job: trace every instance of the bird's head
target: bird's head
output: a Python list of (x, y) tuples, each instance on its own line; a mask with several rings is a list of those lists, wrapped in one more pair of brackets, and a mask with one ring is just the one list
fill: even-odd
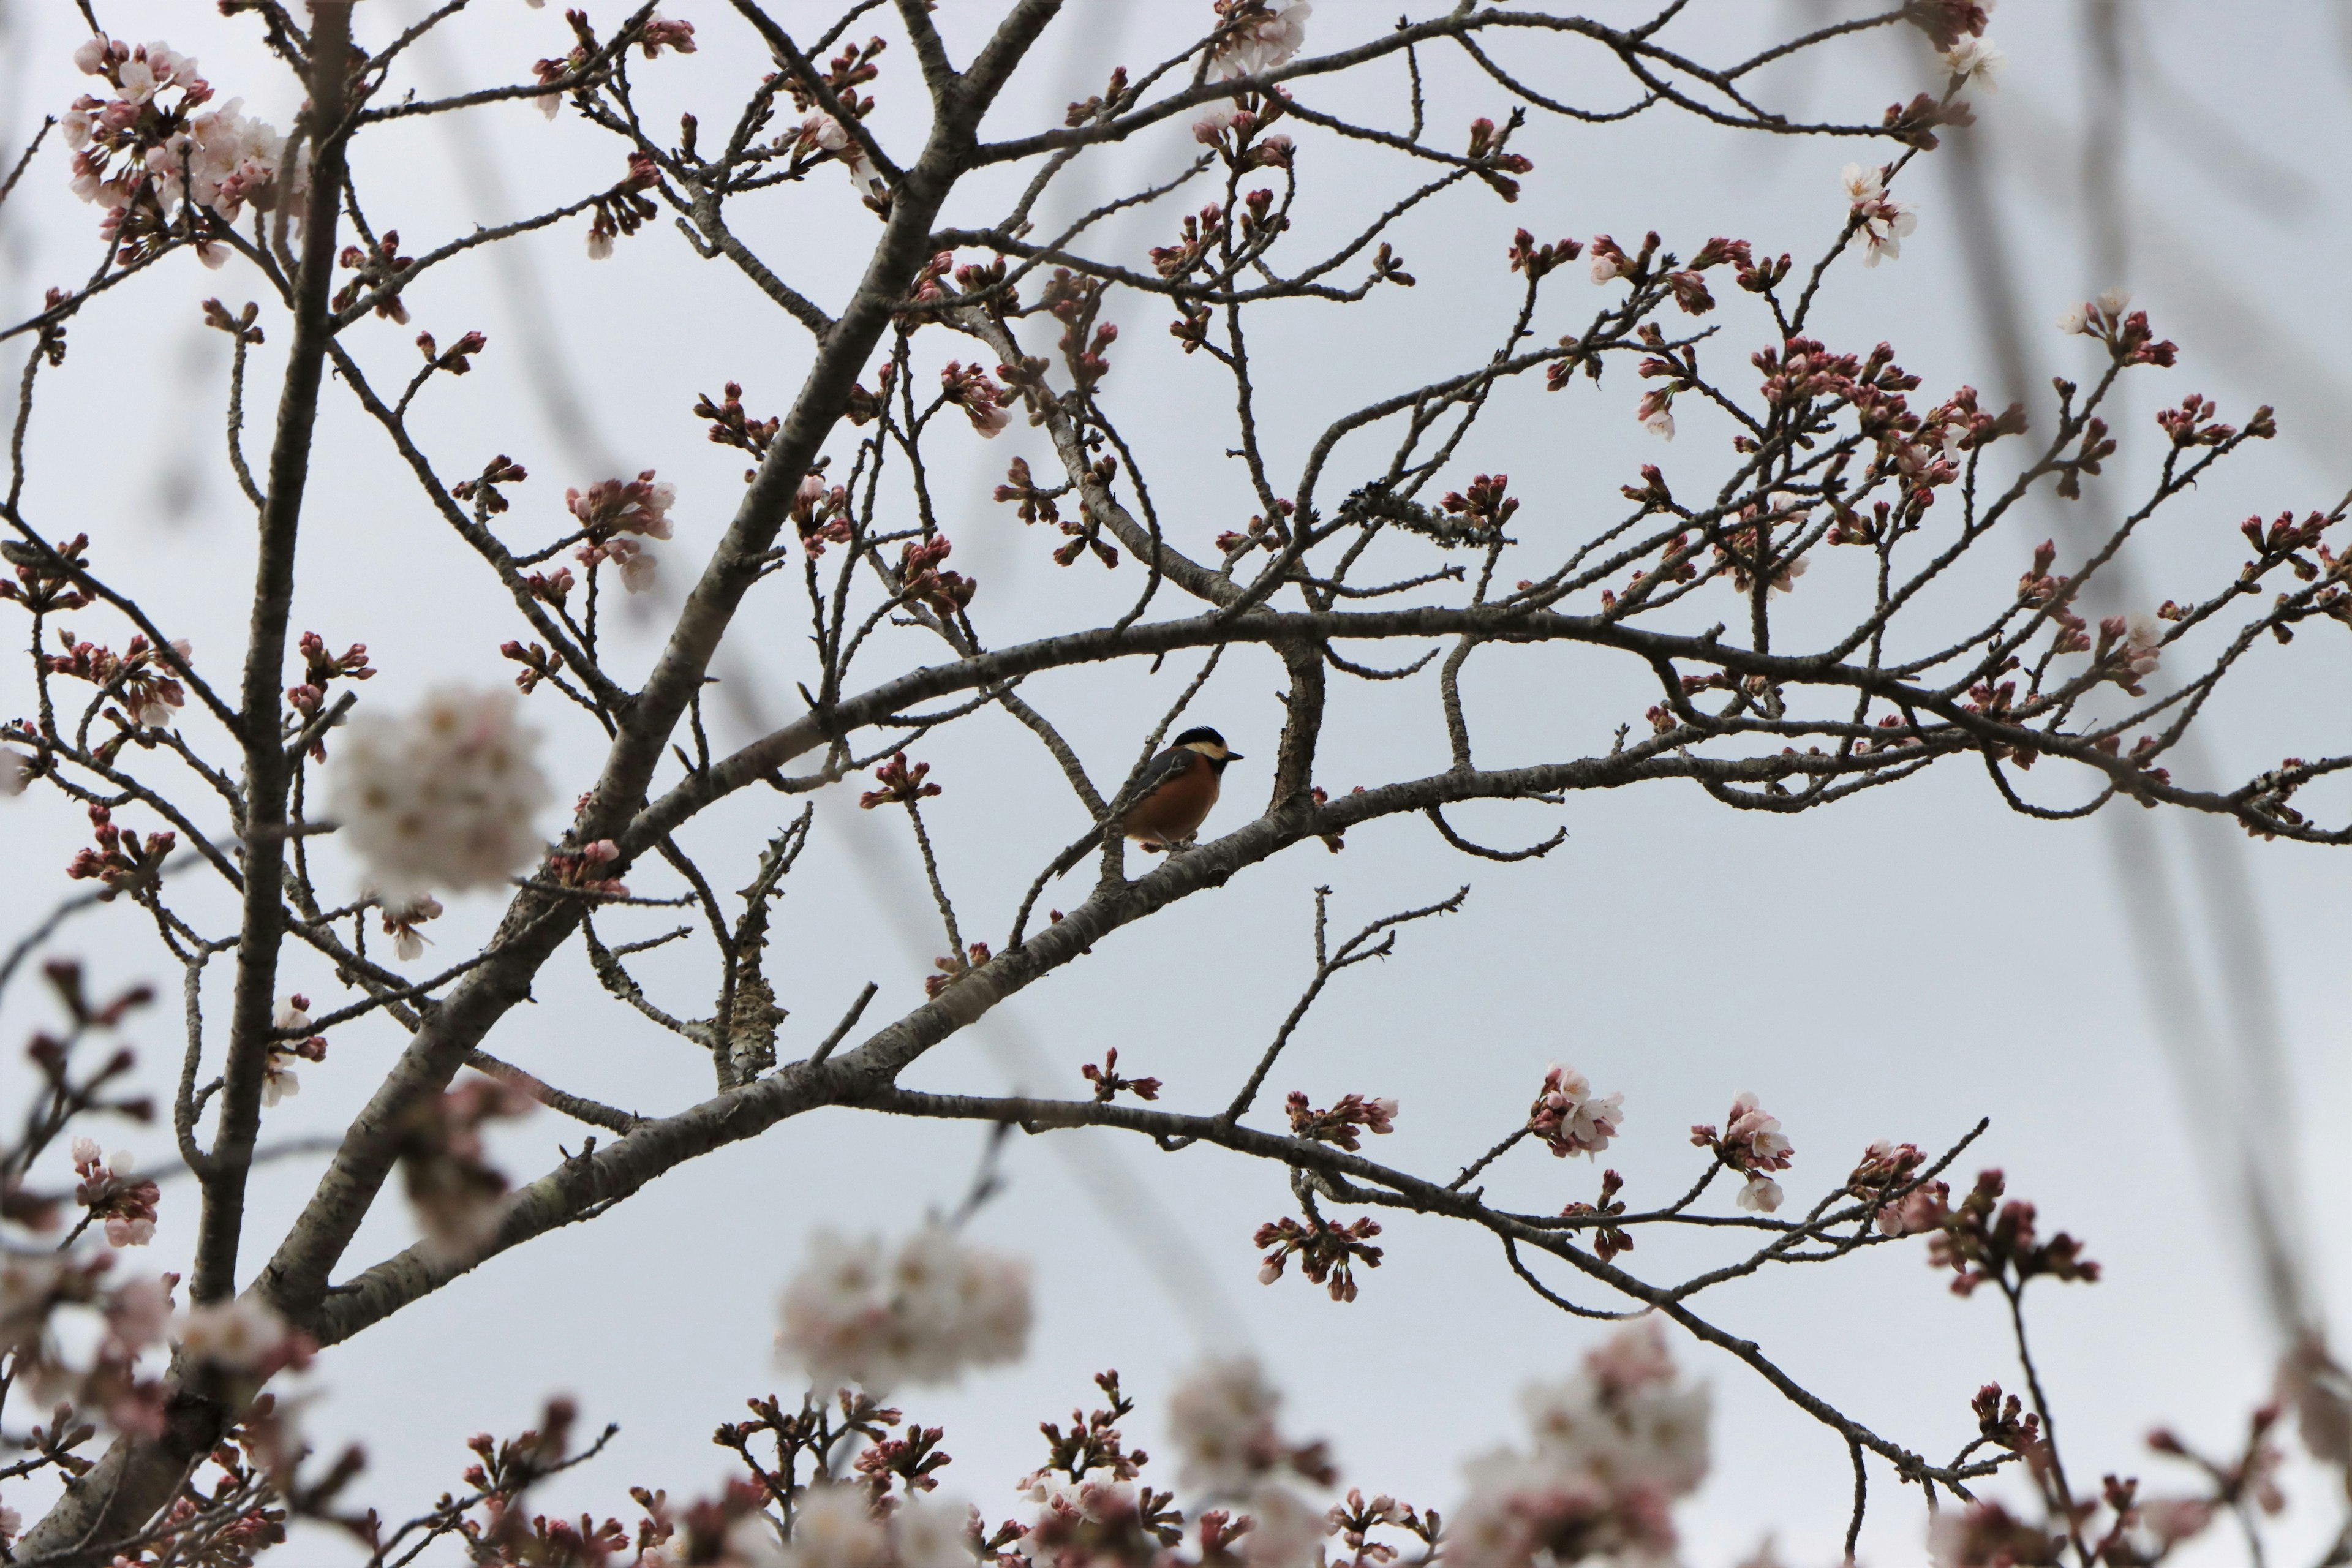
[(1196, 752), (1220, 771), (1229, 762), (1242, 759), (1242, 755), (1230, 751), (1221, 734), (1213, 728), (1196, 727), (1180, 733), (1172, 743), (1173, 747)]

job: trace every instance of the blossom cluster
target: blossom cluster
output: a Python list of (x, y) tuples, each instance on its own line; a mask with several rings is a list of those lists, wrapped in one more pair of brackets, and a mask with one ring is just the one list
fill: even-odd
[(593, 484), (584, 492), (575, 488), (566, 489), (566, 508), (580, 524), (584, 542), (575, 552), (575, 559), (591, 570), (609, 560), (619, 571), (625, 588), (633, 594), (649, 590), (656, 581), (657, 559), (646, 552), (638, 538), (667, 541), (673, 534), (668, 512), (676, 500), (675, 486), (655, 479), (655, 470), (647, 468), (632, 480), (606, 479)]
[[(110, 89), (111, 97), (85, 93), (60, 119), (63, 134), (74, 153), (71, 185), (76, 195), (108, 210), (101, 230), (131, 248), (152, 237), (156, 226), (169, 223), (184, 200), (225, 223), (234, 223), (247, 205), (265, 213), (300, 195), (306, 184), (304, 170), (283, 171), (286, 140), (268, 124), (244, 115), (240, 99), (206, 110), (214, 93), (194, 59), (158, 41), (137, 46), (95, 35), (74, 50), (75, 66)], [(195, 249), (206, 266), (217, 268), (226, 259), (226, 247), (199, 235)]]
[(1530, 1108), (1528, 1130), (1545, 1142), (1557, 1157), (1573, 1153), (1596, 1154), (1606, 1150), (1622, 1124), (1622, 1092), (1596, 1097), (1586, 1076), (1570, 1068), (1555, 1063), (1546, 1071), (1542, 1089)]
[(101, 1226), (110, 1247), (145, 1246), (153, 1238), (160, 1189), (155, 1180), (138, 1177), (135, 1158), (126, 1152), (102, 1154), (97, 1142), (86, 1137), (76, 1137), (71, 1147), (72, 1164), (79, 1180), (75, 1198)]
[(299, 1079), (290, 1062), (295, 1059), (323, 1062), (328, 1046), (323, 1037), (310, 1033), (310, 1000), (297, 993), (279, 1004), (273, 1016), (272, 1027), (279, 1037), (270, 1041), (265, 1064), (262, 1100), (264, 1107), (274, 1107), (284, 1098), (299, 1094)]
[(877, 1394), (902, 1384), (953, 1383), (967, 1370), (1016, 1360), (1024, 1352), (1033, 1316), (1026, 1264), (971, 1246), (946, 1226), (934, 1224), (887, 1249), (877, 1237), (854, 1239), (825, 1230), (812, 1239), (810, 1259), (784, 1293), (777, 1349), (782, 1359), (805, 1370), (820, 1387), (854, 1383)]
[(1313, 11), (1308, 0), (1217, 0), (1214, 7), (1221, 35), (1210, 56), (1213, 77), (1221, 80), (1256, 76), (1287, 64), (1303, 47), (1306, 23)]
[(1781, 1187), (1765, 1173), (1788, 1169), (1794, 1152), (1777, 1119), (1763, 1111), (1755, 1094), (1743, 1091), (1735, 1098), (1720, 1135), (1712, 1124), (1695, 1125), (1690, 1131), (1693, 1145), (1710, 1149), (1724, 1166), (1747, 1175), (1748, 1181), (1737, 1199), (1739, 1206), (1754, 1212), (1776, 1212), (1783, 1198)]
[(1890, 197), (1886, 189), (1887, 169), (1848, 163), (1842, 172), (1841, 181), (1847, 196), (1855, 230), (1864, 246), (1864, 266), (1875, 267), (1882, 258), (1894, 259), (1900, 256), (1900, 241), (1916, 229), (1916, 208)]
[(1524, 1397), (1534, 1440), (1529, 1450), (1500, 1449), (1477, 1458), (1468, 1467), (1469, 1495), (1449, 1521), (1447, 1561), (1456, 1568), (1516, 1568), (1604, 1557), (1665, 1560), (1676, 1544), (1669, 1507), (1696, 1489), (1709, 1468), (1707, 1388), (1681, 1381), (1654, 1318), (1629, 1325), (1587, 1355), (1581, 1371), (1560, 1384), (1530, 1387)]
[(541, 852), (532, 820), (550, 798), (549, 785), (534, 757), (538, 735), (520, 722), (517, 700), (511, 691), (446, 687), (432, 692), (409, 714), (355, 714), (329, 771), (330, 811), (341, 823), (341, 837), (362, 861), (374, 889), (389, 902), (411, 902), (433, 889), (463, 890), (496, 885), (530, 865)]

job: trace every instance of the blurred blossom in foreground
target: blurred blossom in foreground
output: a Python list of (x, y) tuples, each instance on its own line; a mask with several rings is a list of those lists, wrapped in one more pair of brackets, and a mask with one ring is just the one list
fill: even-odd
[(1024, 1354), (1033, 1317), (1026, 1262), (970, 1247), (947, 1227), (932, 1224), (887, 1252), (878, 1237), (851, 1240), (826, 1230), (813, 1238), (809, 1261), (784, 1292), (777, 1346), (781, 1359), (805, 1370), (821, 1389), (853, 1383), (877, 1394), (900, 1384), (955, 1383), (966, 1369), (1012, 1362)]
[(1631, 1562), (1669, 1559), (1676, 1542), (1668, 1508), (1696, 1489), (1708, 1470), (1709, 1391), (1681, 1382), (1654, 1318), (1628, 1326), (1586, 1356), (1583, 1370), (1560, 1384), (1530, 1386), (1526, 1401), (1535, 1438), (1532, 1453), (1497, 1449), (1467, 1466), (1470, 1491), (1450, 1522), (1448, 1561), (1456, 1568), (1523, 1568), (1540, 1561), (1570, 1563), (1602, 1554)]
[(433, 889), (459, 890), (495, 886), (529, 867), (542, 849), (531, 820), (551, 796), (548, 782), (533, 757), (539, 736), (521, 722), (513, 693), (450, 687), (436, 689), (412, 715), (361, 714), (351, 720), (344, 743), (330, 766), (330, 812), (342, 824), (342, 837), (366, 868), (370, 883), (389, 901), (414, 901)]

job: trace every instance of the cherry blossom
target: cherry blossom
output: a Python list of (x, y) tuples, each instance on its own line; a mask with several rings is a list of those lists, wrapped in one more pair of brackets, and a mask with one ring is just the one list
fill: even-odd
[(382, 923), (384, 933), (394, 938), (394, 956), (401, 962), (414, 962), (422, 957), (429, 940), (415, 929), (419, 924), (436, 918), (444, 912), (443, 906), (427, 894), (401, 906), (386, 905), (382, 911)]
[(1997, 78), (2007, 63), (2006, 52), (1980, 37), (1962, 37), (1949, 48), (1939, 54), (1954, 78), (1963, 84), (1974, 84), (1989, 94), (1999, 92)]
[(730, 1551), (739, 1555), (752, 1543), (753, 1529), (772, 1546), (768, 1554), (744, 1556), (746, 1563), (773, 1563), (795, 1568), (886, 1568), (894, 1562), (888, 1531), (873, 1516), (868, 1495), (863, 1488), (849, 1484), (812, 1488), (799, 1499), (794, 1510), (793, 1537), (789, 1547), (773, 1548), (774, 1532), (761, 1518), (741, 1520), (729, 1536)]
[(1251, 1528), (1240, 1542), (1242, 1560), (1252, 1568), (1319, 1568), (1322, 1559), (1320, 1546), (1328, 1531), (1325, 1511), (1310, 1505), (1291, 1488), (1271, 1484), (1260, 1486), (1246, 1498)]
[(173, 1335), (182, 1352), (193, 1362), (208, 1363), (230, 1371), (253, 1373), (286, 1354), (290, 1331), (284, 1321), (268, 1303), (248, 1295), (228, 1301), (191, 1307), (176, 1323)]
[(531, 864), (541, 850), (531, 822), (550, 796), (547, 780), (533, 757), (539, 736), (520, 722), (517, 699), (509, 689), (436, 689), (412, 714), (360, 713), (348, 725), (347, 737), (329, 768), (331, 812), (342, 823), (342, 837), (362, 861), (373, 884), (387, 900), (410, 902), (435, 888), (459, 891), (496, 885)]
[(1169, 1430), (1180, 1455), (1181, 1484), (1213, 1497), (1238, 1497), (1284, 1457), (1273, 1417), (1281, 1399), (1254, 1358), (1244, 1355), (1211, 1359), (1195, 1367), (1169, 1397)]
[(1673, 439), (1676, 429), (1675, 421), (1671, 410), (1673, 396), (1672, 388), (1661, 387), (1653, 389), (1644, 395), (1637, 407), (1637, 420), (1647, 432), (1669, 442)]
[(1664, 1559), (1676, 1541), (1668, 1510), (1672, 1501), (1695, 1490), (1708, 1470), (1709, 1394), (1704, 1386), (1680, 1384), (1654, 1320), (1644, 1320), (1622, 1331), (1587, 1356), (1580, 1373), (1559, 1384), (1532, 1386), (1524, 1396), (1536, 1440), (1532, 1453), (1498, 1449), (1468, 1465), (1469, 1494), (1447, 1521), (1448, 1562), (1457, 1568), (1524, 1568), (1541, 1562), (1568, 1563), (1612, 1554), (1625, 1561)]
[(1596, 1154), (1606, 1150), (1622, 1122), (1622, 1092), (1596, 1098), (1585, 1076), (1572, 1068), (1553, 1063), (1545, 1075), (1543, 1088), (1530, 1110), (1528, 1129), (1545, 1141), (1557, 1157), (1575, 1153)]
[(1212, 55), (1212, 71), (1218, 79), (1229, 79), (1263, 74), (1288, 63), (1304, 45), (1304, 26), (1313, 9), (1307, 0), (1224, 0), (1217, 8), (1221, 20), (1236, 29), (1222, 39)]
[(813, 1238), (809, 1261), (783, 1294), (778, 1347), (782, 1358), (806, 1370), (820, 1388), (853, 1382), (877, 1394), (901, 1384), (954, 1383), (966, 1369), (1017, 1360), (1025, 1347), (1033, 1313), (1025, 1263), (970, 1247), (946, 1227), (932, 1224), (887, 1253), (879, 1237), (851, 1240), (827, 1230)]
[(1875, 267), (1881, 258), (1893, 259), (1900, 257), (1900, 240), (1916, 230), (1916, 212), (1910, 205), (1895, 201), (1886, 195), (1885, 168), (1866, 168), (1859, 163), (1847, 163), (1840, 176), (1854, 216), (1860, 220), (1858, 232), (1864, 247), (1864, 266)]
[(174, 1273), (130, 1279), (112, 1292), (107, 1306), (109, 1331), (115, 1346), (129, 1353), (166, 1342), (174, 1310), (173, 1292), (180, 1278)]
[(247, 202), (265, 212), (276, 206), (279, 195), (278, 179), (286, 140), (269, 125), (241, 113), (242, 100), (231, 100), (218, 108), (193, 117), (186, 132), (149, 152), (145, 168), (157, 178), (158, 195), (167, 214), (174, 208), (184, 191), (197, 205), (209, 208), (226, 222), (236, 220)]
[(826, 152), (844, 163), (854, 183), (866, 184), (876, 181), (876, 172), (860, 142), (835, 117), (819, 110), (807, 115), (800, 124), (798, 144), (803, 151)]
[(153, 1239), (160, 1188), (156, 1181), (138, 1179), (134, 1156), (123, 1150), (103, 1156), (96, 1142), (78, 1136), (71, 1144), (71, 1160), (79, 1181), (75, 1196), (94, 1219), (100, 1219), (110, 1247), (145, 1246)]
[(1748, 1211), (1768, 1214), (1777, 1211), (1783, 1200), (1783, 1190), (1777, 1181), (1760, 1174), (1751, 1174), (1735, 1199), (1738, 1206)]

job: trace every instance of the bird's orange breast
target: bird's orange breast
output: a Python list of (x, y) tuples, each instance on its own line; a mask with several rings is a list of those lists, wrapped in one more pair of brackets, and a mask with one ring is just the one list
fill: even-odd
[(1123, 825), (1126, 837), (1163, 845), (1188, 838), (1197, 830), (1219, 797), (1220, 784), (1216, 769), (1195, 753), (1190, 763), (1129, 810)]

